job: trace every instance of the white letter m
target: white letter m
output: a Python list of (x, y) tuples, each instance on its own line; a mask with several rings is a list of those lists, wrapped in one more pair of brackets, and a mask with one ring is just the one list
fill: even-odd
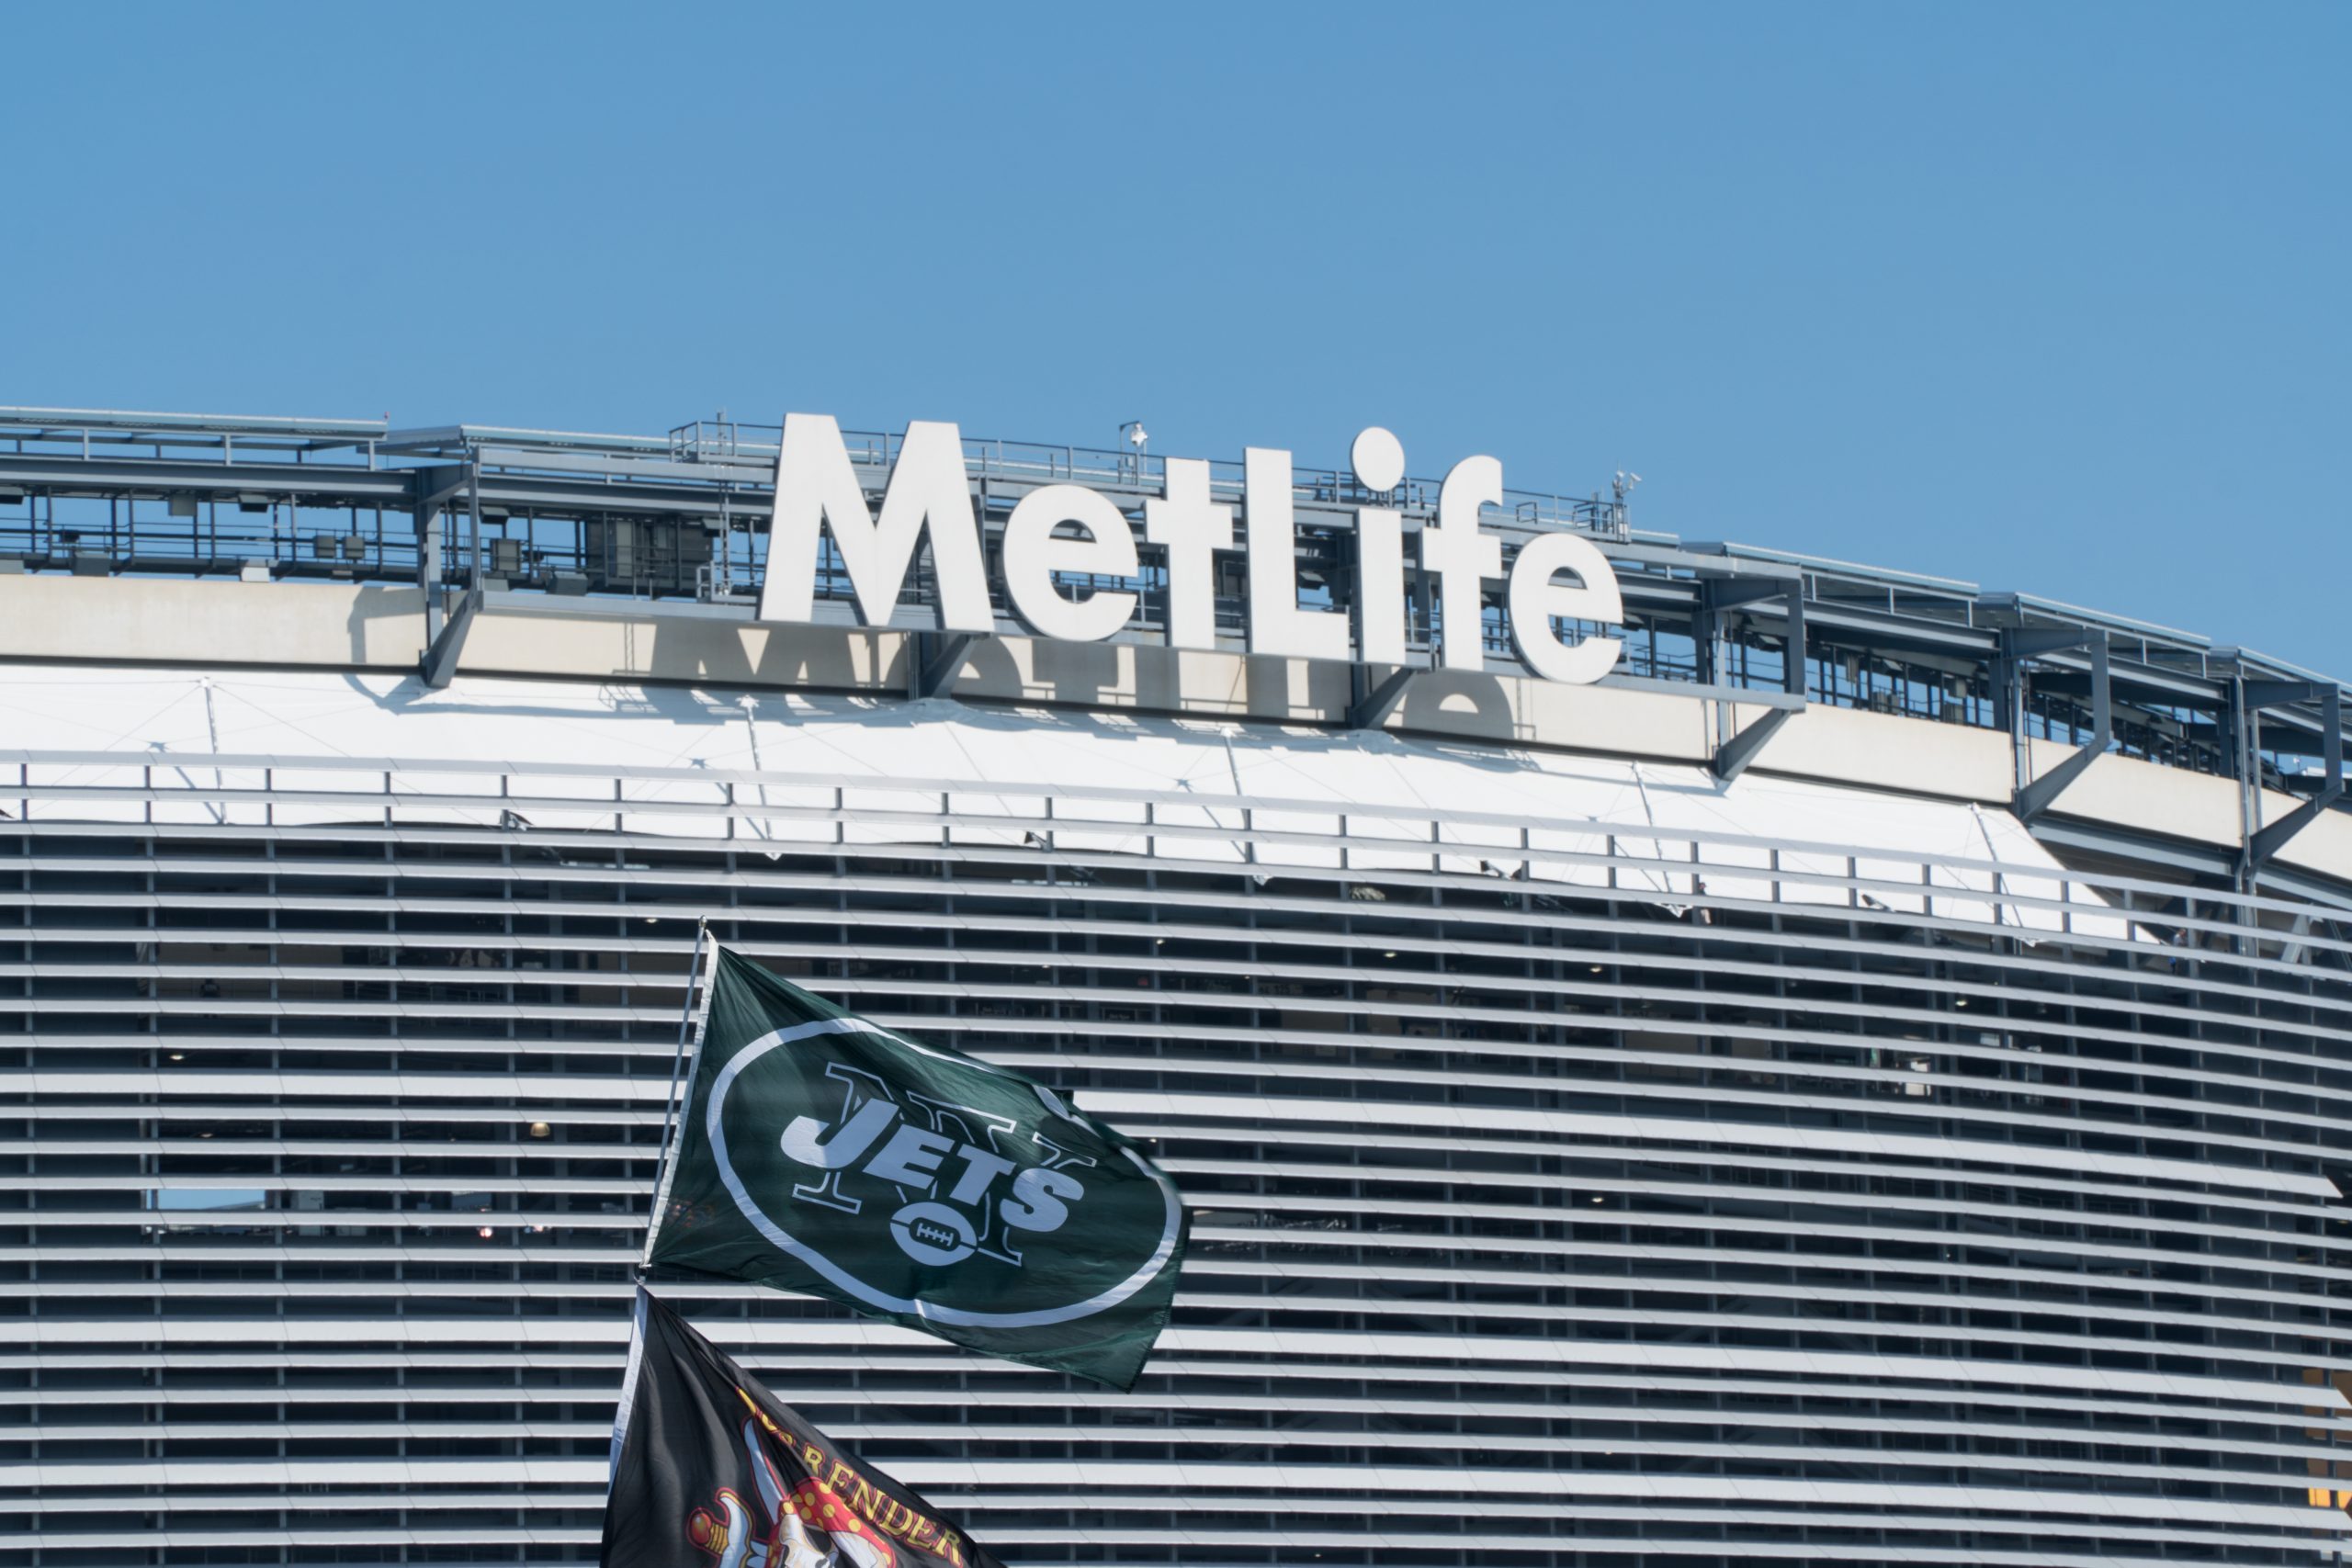
[(836, 421), (829, 415), (787, 414), (775, 473), (775, 502), (759, 618), (764, 621), (811, 621), (820, 527), (830, 525), (856, 599), (860, 622), (868, 626), (888, 626), (897, 607), (920, 533), (929, 527), (943, 629), (988, 633), (995, 626), (957, 427), (953, 423), (910, 422), (887, 486), (878, 524), (869, 510)]

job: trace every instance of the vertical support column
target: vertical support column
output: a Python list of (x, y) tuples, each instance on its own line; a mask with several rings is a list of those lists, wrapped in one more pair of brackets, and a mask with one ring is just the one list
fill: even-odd
[[(2240, 679), (2233, 689), (2245, 717), (2239, 735), (2243, 842), (2240, 863), (2241, 892), (2253, 893), (2262, 867), (2299, 833), (2337, 805), (2347, 792), (2344, 773), (2343, 691), (2334, 683)], [(2301, 703), (2317, 705), (2322, 763), (2320, 786), (2303, 804), (2270, 824), (2261, 822), (2260, 716), (2264, 710)]]
[(2030, 753), (2024, 730), (2025, 705), (2019, 660), (2009, 652), (2009, 638), (2003, 637), (2000, 649), (1991, 660), (1991, 696), (1997, 717), (2007, 731), (2012, 755), (2012, 796), (2030, 780)]
[(441, 598), (441, 575), (444, 541), (442, 504), (438, 501), (419, 499), (414, 513), (414, 523), (418, 545), (418, 582), (425, 600), (425, 639), (428, 646), (438, 637), (443, 626), (444, 607)]
[[(2011, 807), (2019, 819), (2030, 824), (2104, 753), (2113, 739), (2109, 637), (2104, 630), (2086, 628), (2012, 628), (2003, 633), (2001, 683), (2007, 687), (2013, 714), (2012, 733), (2017, 750), (2018, 784)], [(2090, 739), (2038, 778), (2031, 773), (2030, 745), (2022, 726), (2025, 689), (2020, 667), (2029, 660), (2072, 649), (2083, 649), (2087, 657), (2093, 730)]]
[(2259, 917), (2250, 900), (2257, 886), (2259, 863), (2254, 842), (2259, 820), (2261, 786), (2259, 695), (2249, 691), (2247, 682), (2241, 676), (2231, 682), (2233, 712), (2233, 737), (2235, 749), (2241, 813), (2241, 842), (2234, 867), (2233, 888), (2243, 897), (2228, 908), (2229, 919), (2241, 929), (2231, 940), (2231, 952), (2242, 958), (2256, 953)]
[(1709, 579), (1697, 582), (1691, 626), (1691, 633), (1698, 680), (1703, 686), (1716, 683), (1720, 663), (1718, 648), (1720, 619)]
[(1808, 636), (1805, 613), (1805, 581), (1801, 574), (1786, 596), (1786, 632), (1784, 660), (1784, 691), (1789, 694), (1804, 698), (1809, 695), (1808, 671)]
[(1703, 579), (1699, 584), (1693, 628), (1702, 682), (1718, 688), (1730, 674), (1729, 644), (1723, 635), (1725, 611), (1779, 598), (1784, 607), (1784, 693), (1798, 699), (1797, 705), (1774, 707), (1736, 732), (1737, 698), (1719, 693), (1710, 700), (1715, 729), (1710, 758), (1710, 770), (1722, 784), (1734, 783), (1806, 698), (1806, 633), (1804, 605), (1804, 581), (1802, 575), (1792, 578)]
[(2102, 750), (2113, 738), (2110, 650), (2110, 639), (2103, 635), (2089, 642), (2094, 740), (2093, 745)]
[(466, 586), (470, 590), (479, 591), (482, 582), (482, 548), (481, 535), (482, 511), (480, 455), (478, 450), (469, 456), (468, 480), (468, 501), (469, 508), (468, 536), (469, 542)]
[[(1722, 616), (1718, 608), (1717, 585), (1713, 580), (1702, 579), (1698, 583), (1691, 625), (1695, 672), (1702, 686), (1711, 688), (1720, 683), (1722, 676)], [(1713, 699), (1706, 704), (1713, 730), (1707, 739), (1711, 757), (1719, 757), (1734, 732), (1735, 714), (1727, 703)]]
[(2258, 761), (2258, 719), (2248, 705), (2245, 680), (2240, 675), (2230, 682), (2230, 716), (2233, 764), (2236, 780), (2240, 819), (2240, 852), (2236, 860), (2233, 886), (2241, 894), (2252, 893), (2256, 873), (2251, 846), (2258, 826), (2259, 766)]

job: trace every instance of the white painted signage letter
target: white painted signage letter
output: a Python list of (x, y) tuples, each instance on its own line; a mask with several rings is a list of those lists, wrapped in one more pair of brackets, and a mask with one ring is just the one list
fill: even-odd
[(1481, 580), (1502, 577), (1501, 540), (1477, 531), (1480, 505), (1501, 503), (1503, 493), (1501, 464), (1495, 457), (1480, 456), (1464, 458), (1453, 468), (1441, 487), (1438, 525), (1421, 529), (1421, 564), (1438, 577), (1437, 604), (1442, 668), (1476, 671), (1484, 670)]
[(1303, 609), (1298, 605), (1291, 455), (1286, 450), (1245, 448), (1245, 516), (1248, 548), (1250, 649), (1253, 654), (1343, 660), (1349, 657), (1350, 626), (1344, 612)]
[[(1358, 508), (1355, 597), (1357, 658), (1365, 663), (1402, 664), (1407, 657), (1407, 623), (1401, 512), (1392, 507), (1366, 506)], [(1360, 432), (1351, 446), (1351, 463), (1360, 485), (1378, 494), (1391, 492), (1402, 482), (1405, 455), (1395, 434), (1376, 425)]]
[(1210, 502), (1210, 464), (1203, 459), (1170, 458), (1166, 461), (1165, 499), (1148, 500), (1145, 504), (1147, 541), (1166, 549), (1169, 592), (1167, 625), (1169, 646), (1180, 649), (1210, 649), (1216, 648), (1214, 552), (1235, 547), (1231, 507)]
[[(1517, 552), (1508, 587), (1508, 613), (1515, 647), (1522, 661), (1538, 675), (1555, 681), (1585, 684), (1598, 680), (1614, 666), (1622, 650), (1621, 641), (1594, 636), (1566, 645), (1554, 635), (1554, 617), (1614, 624), (1623, 623), (1622, 594), (1612, 568), (1598, 547), (1581, 536), (1564, 532), (1541, 535)], [(1555, 575), (1565, 570), (1573, 574), (1582, 586), (1555, 583)]]
[[(1078, 601), (1064, 596), (1052, 581), (1055, 572), (1134, 578), (1139, 570), (1134, 533), (1118, 507), (1100, 492), (1077, 485), (1055, 484), (1031, 491), (1017, 503), (1006, 525), (1002, 544), (1004, 581), (1014, 610), (1038, 636), (1072, 640), (1102, 640), (1125, 626), (1136, 604), (1136, 594), (1121, 591), (1096, 591)], [(1056, 537), (1056, 526), (1069, 521), (1086, 530), (1086, 538)]]
[(811, 620), (820, 526), (830, 525), (856, 598), (859, 617), (865, 626), (887, 625), (896, 609), (919, 536), (928, 527), (944, 629), (987, 633), (995, 626), (957, 427), (950, 423), (910, 422), (889, 478), (878, 523), (869, 510), (834, 418), (825, 415), (787, 414), (776, 468), (775, 512), (760, 611), (762, 620), (804, 622)]

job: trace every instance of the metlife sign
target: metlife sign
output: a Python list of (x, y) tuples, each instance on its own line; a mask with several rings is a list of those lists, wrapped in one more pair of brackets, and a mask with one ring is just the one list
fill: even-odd
[[(1247, 449), (1239, 534), (1230, 504), (1214, 501), (1207, 461), (1168, 458), (1162, 494), (1145, 502), (1141, 535), (1112, 498), (1080, 484), (1046, 484), (1021, 497), (1003, 529), (1001, 592), (1018, 620), (1040, 637), (1074, 641), (1108, 640), (1131, 624), (1138, 604), (1134, 592), (1098, 589), (1074, 595), (1057, 576), (1136, 579), (1152, 550), (1166, 571), (1168, 643), (1176, 649), (1214, 649), (1216, 557), (1237, 552), (1246, 560), (1248, 648), (1254, 654), (1402, 666), (1408, 657), (1407, 526), (1403, 509), (1373, 503), (1357, 507), (1351, 611), (1299, 603), (1291, 453), (1277, 449)], [(775, 502), (761, 620), (810, 622), (822, 533), (831, 531), (865, 625), (886, 626), (895, 612), (920, 539), (928, 535), (944, 630), (989, 634), (998, 625), (959, 432), (953, 423), (916, 422), (908, 426), (877, 515), (870, 508), (835, 419), (796, 413), (786, 418), (775, 472)], [(1557, 623), (1623, 624), (1623, 603), (1613, 570), (1592, 541), (1571, 532), (1544, 533), (1523, 544), (1506, 564), (1502, 539), (1480, 529), (1480, 508), (1503, 502), (1502, 465), (1488, 456), (1458, 461), (1442, 483), (1436, 518), (1415, 530), (1419, 566), (1432, 582), (1440, 668), (1478, 671), (1485, 662), (1479, 630), (1487, 584), (1499, 581), (1512, 645), (1529, 670), (1552, 681), (1588, 684), (1612, 669), (1622, 646), (1612, 637), (1569, 637)], [(1389, 432), (1374, 427), (1357, 436), (1351, 454), (1357, 481), (1374, 496), (1393, 493), (1404, 479), (1402, 447)]]

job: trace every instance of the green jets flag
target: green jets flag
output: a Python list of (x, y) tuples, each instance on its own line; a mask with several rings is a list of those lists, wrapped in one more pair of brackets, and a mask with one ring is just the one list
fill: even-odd
[(703, 1034), (647, 1261), (650, 1267), (808, 1292), (991, 1355), (1075, 1373), (1122, 1390), (1131, 1389), (1169, 1314), (1186, 1242), (1186, 1214), (1174, 1184), (1124, 1139), (1031, 1079), (856, 1017), (718, 949)]

